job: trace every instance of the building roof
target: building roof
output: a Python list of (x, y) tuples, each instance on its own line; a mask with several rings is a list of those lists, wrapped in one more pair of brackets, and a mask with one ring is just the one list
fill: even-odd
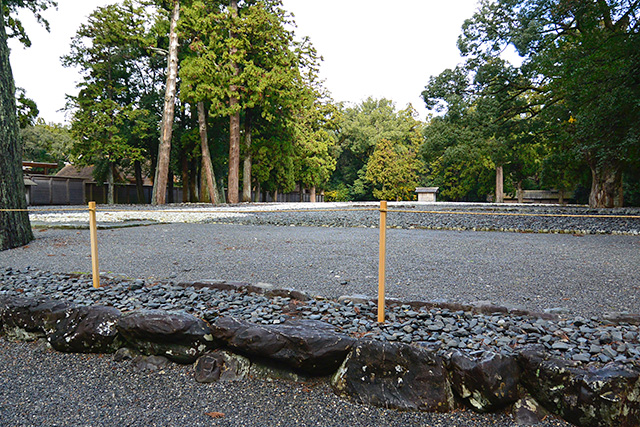
[(94, 183), (93, 172), (95, 167), (93, 165), (89, 166), (79, 167), (74, 165), (68, 164), (63, 167), (60, 171), (56, 173), (56, 176), (62, 177), (73, 178), (80, 178)]

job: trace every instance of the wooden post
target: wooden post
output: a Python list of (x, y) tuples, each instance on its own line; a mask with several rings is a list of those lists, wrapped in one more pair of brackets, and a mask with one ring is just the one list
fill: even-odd
[(96, 210), (96, 205), (95, 201), (88, 202), (90, 217), (90, 228), (91, 250), (92, 269), (93, 285), (95, 289), (100, 287), (98, 256), (97, 235)]
[(380, 227), (379, 250), (379, 278), (378, 301), (378, 323), (384, 323), (385, 319), (385, 271), (386, 249), (386, 227), (387, 205), (387, 201), (380, 201)]

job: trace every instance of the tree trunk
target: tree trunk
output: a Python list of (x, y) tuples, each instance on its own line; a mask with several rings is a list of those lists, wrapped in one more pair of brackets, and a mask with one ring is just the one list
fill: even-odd
[(522, 180), (519, 180), (517, 184), (517, 197), (518, 203), (522, 204), (524, 201), (524, 196), (522, 186)]
[(565, 205), (564, 196), (564, 190), (562, 189), (559, 190), (559, 195), (558, 204), (561, 205)]
[(174, 116), (176, 89), (176, 85), (178, 69), (178, 42), (177, 23), (179, 19), (180, 5), (178, 0), (174, 0), (174, 5), (171, 19), (170, 30), (170, 40), (167, 70), (167, 80), (165, 94), (158, 159), (153, 190), (152, 203), (158, 205), (165, 204), (167, 182), (168, 178), (172, 131)]
[(245, 129), (244, 148), (243, 171), (243, 181), (242, 202), (251, 202), (252, 178), (251, 179), (252, 159), (251, 146), (252, 142), (251, 135), (252, 126), (251, 119), (251, 115), (249, 110), (247, 110), (245, 116)]
[[(228, 182), (228, 199), (229, 203), (239, 203), (239, 142), (240, 138), (239, 133), (239, 113), (231, 115), (230, 122), (230, 138)], [(229, 103), (233, 105), (237, 104), (237, 99), (232, 97)]]
[(212, 202), (216, 204), (220, 203), (219, 197), (216, 190), (216, 183), (208, 142), (207, 131), (206, 114), (204, 104), (204, 102), (198, 102), (197, 106), (198, 116), (199, 130), (201, 142), (202, 162), (202, 173), (205, 178), (203, 181), (205, 181), (208, 194)]
[(182, 155), (181, 164), (181, 172), (183, 189), (182, 198), (182, 202), (185, 203), (189, 202), (189, 167), (188, 160), (186, 153)]
[(503, 175), (503, 166), (497, 166), (496, 169), (496, 182), (495, 203), (502, 203), (504, 202), (504, 198)]
[(212, 199), (210, 193), (206, 180), (207, 181), (206, 175), (204, 172), (205, 167), (204, 161), (204, 157), (201, 160), (201, 172), (200, 176), (199, 195), (199, 201), (202, 203), (211, 203)]
[(137, 159), (134, 163), (134, 171), (136, 183), (136, 187), (137, 203), (140, 204), (145, 204), (146, 202), (144, 192), (143, 180), (142, 175), (142, 169), (141, 162)]
[(260, 202), (262, 201), (261, 197), (262, 195), (262, 191), (260, 183), (258, 181), (256, 188), (256, 190), (254, 196), (254, 202)]
[(613, 166), (606, 168), (600, 168), (590, 164), (592, 175), (592, 183), (589, 201), (590, 208), (604, 208), (621, 207), (622, 197), (620, 196), (621, 188), (620, 182), (622, 178), (621, 170), (617, 167)]
[(190, 167), (189, 189), (188, 188), (189, 196), (189, 201), (194, 202), (198, 200), (196, 185), (197, 187), (197, 168), (196, 163), (193, 159), (190, 163), (191, 169)]
[[(231, 94), (229, 100), (229, 106), (232, 112), (230, 118), (230, 134), (229, 153), (227, 202), (234, 204), (239, 202), (239, 174), (240, 152), (240, 115), (238, 106), (239, 102), (237, 95), (238, 88), (235, 84), (231, 84), (229, 88)], [(238, 76), (240, 71), (238, 64), (233, 59), (238, 50), (233, 46), (230, 51), (232, 61), (230, 64), (233, 71), (233, 76)], [(230, 8), (231, 14), (234, 19), (238, 16), (238, 0), (230, 0)], [(236, 35), (231, 29), (230, 37), (235, 39)]]
[(273, 195), (273, 202), (278, 202), (278, 190), (276, 190), (278, 189), (274, 190)]
[(115, 203), (114, 190), (115, 190), (114, 175), (114, 164), (109, 162), (107, 170), (107, 190), (108, 188), (107, 195), (107, 204), (112, 205)]
[(168, 181), (167, 190), (168, 188), (167, 195), (167, 202), (169, 203), (173, 203), (175, 202), (174, 197), (174, 176), (173, 172), (169, 169), (168, 177)]
[(0, 251), (24, 245), (34, 239), (28, 216), (22, 167), (22, 160), (15, 94), (15, 87), (9, 60), (9, 52), (4, 24), (0, 22), (0, 179), (0, 209), (20, 209), (25, 211), (15, 212), (0, 212)]
[(310, 191), (310, 201), (311, 203), (315, 203), (316, 201), (316, 188), (315, 186), (311, 186)]

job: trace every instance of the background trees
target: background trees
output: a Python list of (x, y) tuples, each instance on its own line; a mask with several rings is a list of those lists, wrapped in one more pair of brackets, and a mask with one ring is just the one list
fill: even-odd
[[(228, 117), (230, 121), (228, 166), (229, 202), (238, 202), (240, 175), (239, 162), (241, 154), (243, 159), (243, 201), (249, 201), (252, 188), (273, 191), (292, 191), (297, 181), (313, 187), (327, 181), (332, 165), (332, 159), (328, 156), (329, 134), (324, 130), (332, 120), (330, 101), (323, 99), (317, 80), (317, 57), (309, 41), (295, 42), (290, 18), (282, 8), (279, 0), (246, 2), (227, 6), (218, 3), (196, 1), (184, 10), (180, 28), (184, 39), (189, 43), (189, 53), (181, 62), (181, 100), (192, 103), (204, 102), (208, 107), (208, 117)], [(240, 148), (241, 137), (244, 142)]]
[(499, 104), (505, 113), (505, 118), (525, 118), (536, 139), (548, 142), (551, 148), (574, 151), (590, 167), (592, 178), (589, 202), (592, 207), (622, 206), (622, 174), (638, 162), (638, 115), (640, 111), (638, 100), (638, 20), (640, 16), (639, 2), (594, 0), (579, 2), (563, 0), (499, 0), (482, 2), (479, 11), (465, 23), (459, 42), (460, 51), (467, 58), (466, 69), (469, 75), (482, 76), (482, 70), (502, 55), (509, 46), (515, 48), (523, 61), (517, 69), (518, 77), (506, 79), (498, 86), (479, 86), (473, 89), (479, 100), (500, 93), (512, 92), (522, 101), (512, 107), (507, 106), (512, 98), (502, 99)]
[[(423, 124), (409, 107), (399, 112), (391, 100), (369, 99), (347, 107), (335, 104), (318, 77), (321, 59), (307, 38), (297, 39), (293, 19), (283, 8), (280, 0), (127, 0), (98, 10), (79, 30), (64, 63), (82, 68), (85, 77), (69, 104), (74, 113), (72, 130), (75, 140), (72, 161), (97, 165), (108, 182), (114, 165), (134, 168), (141, 182), (143, 168), (155, 177), (155, 199), (176, 181), (185, 188), (183, 201), (223, 200), (225, 183), (229, 188), (229, 202), (249, 201), (252, 194), (290, 192), (297, 186), (309, 188), (313, 200), (315, 189), (331, 189), (328, 200), (412, 199), (415, 185), (439, 185), (441, 200), (500, 200), (505, 193), (521, 200), (525, 189), (554, 188), (569, 195), (574, 189), (577, 201), (582, 187), (588, 187), (592, 207), (640, 203), (640, 143), (640, 72), (638, 3), (624, 0), (509, 0), (481, 1), (477, 13), (464, 24), (458, 45), (465, 62), (430, 79), (422, 96), (434, 114)], [(63, 127), (32, 126), (38, 106), (21, 91), (16, 96), (22, 132), (28, 142), (24, 152), (33, 157), (53, 155), (54, 146), (46, 141), (39, 147), (34, 138), (65, 141)], [(38, 14), (48, 2), (13, 1), (6, 5), (29, 7)], [(12, 21), (8, 6), (4, 8), (12, 33), (25, 38), (18, 21)]]
[(76, 139), (72, 152), (75, 164), (96, 165), (97, 182), (108, 181), (108, 203), (113, 203), (114, 185), (114, 167), (119, 164), (138, 162), (144, 160), (145, 141), (154, 133), (154, 120), (153, 102), (149, 102), (157, 87), (150, 78), (154, 75), (152, 62), (146, 48), (155, 44), (155, 40), (145, 27), (148, 17), (143, 7), (129, 0), (125, 0), (122, 5), (116, 4), (99, 8), (91, 14), (87, 23), (81, 26), (71, 44), (71, 52), (62, 58), (64, 66), (78, 66), (82, 71), (85, 79), (77, 85), (80, 89), (78, 95), (69, 97), (69, 109), (73, 110), (72, 133)]
[[(342, 113), (342, 120), (339, 132), (339, 140), (335, 150), (337, 161), (336, 170), (331, 179), (332, 187), (343, 194), (342, 198), (353, 200), (370, 200), (375, 196), (374, 189), (378, 195), (390, 195), (393, 199), (398, 198), (407, 199), (408, 193), (403, 189), (391, 190), (389, 179), (396, 179), (389, 176), (385, 176), (401, 170), (404, 178), (412, 177), (409, 182), (405, 181), (405, 186), (417, 181), (417, 176), (422, 173), (420, 163), (414, 158), (422, 142), (422, 123), (415, 119), (413, 109), (409, 107), (397, 112), (392, 101), (385, 99), (377, 100), (370, 98), (355, 106), (346, 108)], [(367, 171), (372, 165), (372, 172)], [(377, 148), (376, 156), (372, 157)]]
[(70, 153), (74, 144), (74, 140), (68, 127), (53, 123), (47, 124), (42, 119), (38, 119), (34, 125), (27, 126), (21, 129), (20, 133), (22, 142), (22, 159), (31, 161), (57, 163), (61, 169), (65, 162), (70, 160)]

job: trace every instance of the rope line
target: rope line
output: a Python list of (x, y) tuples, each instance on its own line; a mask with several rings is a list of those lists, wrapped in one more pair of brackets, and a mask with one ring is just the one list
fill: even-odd
[[(197, 210), (185, 209), (186, 210), (176, 209), (141, 210), (131, 209), (102, 209), (98, 208), (95, 212), (108, 213), (177, 213), (181, 214), (196, 213), (214, 214), (225, 213), (237, 214), (282, 213), (328, 212), (354, 212), (375, 211), (379, 212), (380, 208), (325, 209), (292, 209), (278, 210), (274, 209), (262, 210), (223, 210), (218, 208), (207, 210), (201, 209)], [(385, 212), (394, 213), (429, 214), (440, 215), (464, 215), (487, 216), (508, 216), (531, 217), (559, 217), (582, 218), (623, 219), (640, 219), (640, 215), (620, 215), (598, 214), (548, 214), (501, 212), (481, 212), (459, 211), (438, 211), (416, 210), (386, 209)], [(22, 212), (37, 213), (60, 212), (89, 212), (89, 208), (61, 208), (57, 209), (0, 209), (0, 212)]]
[(607, 215), (585, 214), (587, 215), (579, 214), (543, 214), (496, 212), (467, 212), (445, 211), (425, 211), (403, 210), (395, 210), (389, 209), (388, 212), (409, 213), (439, 214), (460, 215), (474, 215), (497, 216), (513, 216), (536, 217), (563, 217), (586, 218), (593, 218), (640, 219), (640, 216), (636, 215)]
[(361, 211), (379, 211), (379, 208), (365, 208), (343, 209), (308, 209), (264, 210), (176, 210), (130, 210), (122, 209), (124, 210), (113, 209), (103, 210), (98, 208), (96, 212), (133, 212), (152, 213), (156, 212), (165, 213), (241, 213), (286, 213), (290, 212), (293, 213), (316, 212), (338, 212)]
[(84, 207), (86, 208), (77, 208), (55, 209), (0, 209), (0, 212), (27, 212), (31, 213), (36, 212), (57, 212), (80, 211), (87, 211), (88, 213), (88, 208)]

